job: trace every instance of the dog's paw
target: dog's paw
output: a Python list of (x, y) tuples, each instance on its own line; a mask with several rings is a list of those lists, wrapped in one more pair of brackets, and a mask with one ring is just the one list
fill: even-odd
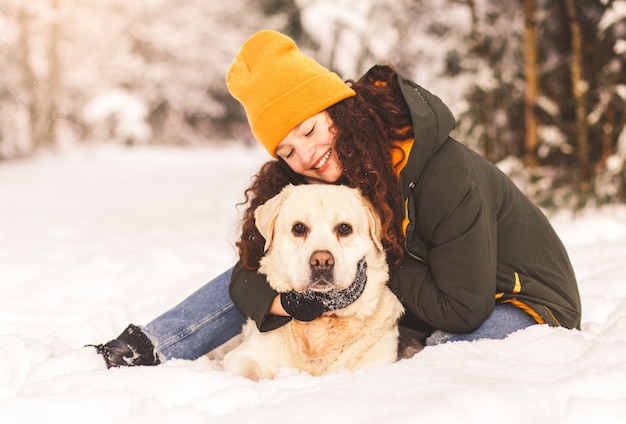
[(260, 364), (248, 356), (236, 354), (232, 355), (228, 354), (224, 359), (223, 366), (224, 370), (238, 376), (242, 376), (253, 381), (258, 381), (264, 379), (272, 379), (274, 376), (267, 370), (263, 369)]

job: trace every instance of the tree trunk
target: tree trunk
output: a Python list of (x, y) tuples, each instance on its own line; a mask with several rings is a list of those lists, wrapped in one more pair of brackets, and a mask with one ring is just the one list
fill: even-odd
[(29, 35), (30, 17), (24, 8), (19, 8), (17, 18), (20, 29), (18, 41), (18, 51), (20, 68), (23, 79), (24, 102), (28, 113), (28, 138), (30, 141), (30, 149), (34, 149), (36, 134), (36, 127), (39, 120), (39, 111), (37, 97), (37, 80), (30, 62), (31, 49), (30, 48)]
[(602, 128), (602, 153), (601, 158), (597, 165), (596, 164), (597, 169), (603, 168), (608, 160), (608, 159), (613, 153), (613, 145), (615, 122), (615, 110), (613, 106), (612, 102), (608, 102), (605, 114), (605, 122)]
[(537, 41), (535, 20), (536, 0), (524, 0), (524, 38), (523, 40), (525, 64), (524, 62), (525, 76), (525, 105), (524, 109), (525, 117), (525, 161), (526, 165), (532, 168), (536, 167), (538, 163), (536, 154), (538, 145), (538, 128), (537, 117), (535, 111), (539, 89), (539, 76), (537, 58)]
[(582, 72), (583, 60), (583, 46), (581, 29), (578, 21), (577, 12), (575, 7), (574, 0), (565, 0), (565, 6), (570, 30), (572, 54), (570, 69), (572, 84), (572, 93), (575, 101), (577, 130), (577, 154), (580, 177), (580, 188), (583, 194), (589, 193), (591, 189), (591, 174), (589, 156), (587, 114), (585, 97), (588, 90), (588, 84), (583, 78)]
[(43, 87), (41, 100), (42, 106), (41, 114), (35, 141), (36, 141), (36, 148), (47, 147), (52, 146), (55, 142), (55, 134), (57, 115), (57, 98), (59, 89), (60, 69), (60, 63), (58, 53), (60, 16), (59, 15), (59, 0), (51, 0), (51, 10), (53, 17), (49, 24), (49, 35), (46, 56), (48, 68), (48, 72), (46, 76), (45, 87)]
[(48, 71), (42, 75), (37, 75), (31, 64), (33, 51), (31, 47), (32, 37), (30, 27), (32, 18), (26, 7), (20, 7), (18, 11), (18, 20), (20, 28), (19, 43), (19, 59), (21, 72), (23, 76), (23, 89), (25, 106), (28, 112), (30, 148), (31, 153), (39, 149), (53, 145), (55, 141), (55, 132), (57, 116), (57, 101), (60, 77), (60, 63), (57, 50), (59, 39), (59, 7), (58, 0), (50, 0), (50, 12), (53, 16), (48, 23), (49, 33), (48, 42), (45, 59)]

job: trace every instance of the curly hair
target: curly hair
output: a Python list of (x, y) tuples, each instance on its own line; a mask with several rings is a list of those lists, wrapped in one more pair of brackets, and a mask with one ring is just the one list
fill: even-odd
[[(403, 211), (397, 169), (398, 163), (392, 163), (392, 150), (397, 149), (403, 158), (404, 152), (396, 144), (414, 138), (410, 112), (400, 91), (395, 69), (389, 65), (376, 65), (357, 81), (347, 81), (356, 92), (355, 96), (343, 100), (328, 108), (336, 136), (334, 148), (339, 162), (343, 167), (342, 177), (337, 183), (360, 189), (380, 216), (383, 229), (382, 241), (390, 264), (400, 264), (404, 256), (404, 236), (402, 232)], [(236, 244), (242, 264), (249, 270), (257, 270), (262, 256), (265, 241), (254, 224), (254, 212), (256, 208), (277, 194), (288, 184), (298, 185), (306, 183), (305, 178), (294, 172), (283, 160), (279, 159), (265, 163), (254, 178), (252, 185), (245, 191), (244, 204), (248, 205), (242, 220), (241, 237)]]

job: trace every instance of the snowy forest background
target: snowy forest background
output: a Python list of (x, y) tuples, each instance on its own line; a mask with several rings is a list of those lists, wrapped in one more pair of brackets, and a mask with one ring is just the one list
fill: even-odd
[(0, 167), (4, 161), (33, 156), (37, 152), (68, 148), (84, 143), (113, 142), (129, 145), (202, 145), (237, 140), (245, 144), (252, 141), (242, 109), (228, 94), (223, 77), (240, 45), (251, 33), (266, 27), (292, 35), (302, 49), (346, 79), (356, 79), (372, 65), (385, 60), (392, 63), (404, 74), (438, 95), (448, 104), (458, 120), (454, 135), (505, 170), (534, 201), (545, 207), (581, 208), (587, 204), (626, 203), (626, 0), (231, 0), (225, 2), (154, 0), (0, 0)]

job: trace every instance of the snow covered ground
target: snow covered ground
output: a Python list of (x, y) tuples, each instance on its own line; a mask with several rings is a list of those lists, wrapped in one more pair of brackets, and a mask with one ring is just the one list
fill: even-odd
[(248, 423), (252, 422), (335, 423), (626, 423), (626, 206), (587, 210), (575, 217), (563, 212), (551, 217), (571, 256), (579, 280), (584, 310), (582, 332), (536, 326), (499, 341), (462, 342), (427, 348), (413, 358), (388, 366), (364, 371), (342, 372), (317, 378), (290, 372), (275, 380), (255, 383), (219, 371), (219, 364), (204, 357), (196, 361), (173, 360), (161, 366), (107, 370), (93, 349), (81, 346), (113, 339), (129, 322), (143, 324), (176, 303), (234, 262), (238, 202), (257, 167), (268, 158), (263, 151), (235, 145), (209, 149), (80, 148), (23, 162), (0, 163), (0, 423)]

